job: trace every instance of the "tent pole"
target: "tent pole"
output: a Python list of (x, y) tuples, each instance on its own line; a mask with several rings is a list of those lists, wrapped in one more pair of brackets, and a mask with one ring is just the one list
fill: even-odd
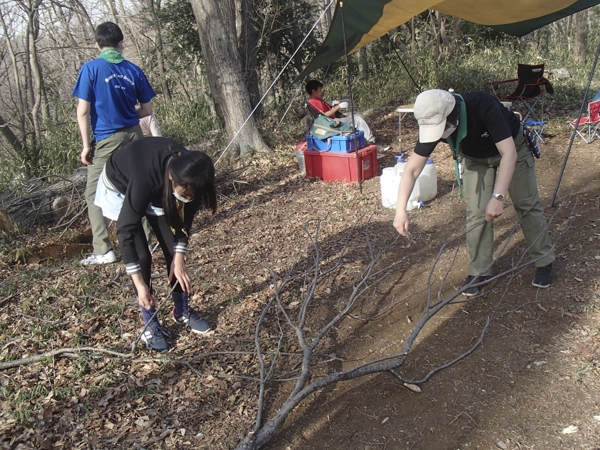
[(422, 91), (421, 87), (418, 84), (414, 79), (404, 62), (400, 56), (397, 49), (395, 45), (387, 33), (386, 32), (386, 36), (396, 55), (407, 73), (410, 78), (420, 94)]
[(588, 82), (583, 99), (581, 105), (579, 113), (579, 117), (574, 130), (571, 135), (568, 149), (560, 172), (559, 177), (555, 191), (550, 204), (550, 207), (553, 207), (556, 199), (559, 188), (566, 166), (569, 155), (575, 138), (577, 133), (576, 132), (578, 128), (587, 100), (590, 86), (593, 79), (600, 54), (600, 43), (597, 48), (593, 65), (590, 74)]
[(342, 33), (344, 46), (344, 50), (346, 66), (348, 81), (348, 88), (350, 101), (351, 115), (352, 126), (354, 133), (354, 139), (356, 159), (357, 173), (357, 178), (359, 185), (359, 190), (361, 194), (363, 193), (362, 188), (362, 180), (360, 168), (361, 168), (357, 138), (356, 133), (355, 121), (354, 116), (354, 105), (352, 92), (351, 77), (349, 64), (349, 60), (346, 43), (346, 39), (343, 3), (343, 1), (339, 1), (341, 16)]

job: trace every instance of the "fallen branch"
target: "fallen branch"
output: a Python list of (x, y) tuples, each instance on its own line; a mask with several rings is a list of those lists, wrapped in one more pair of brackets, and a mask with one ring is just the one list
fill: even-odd
[[(326, 374), (315, 378), (312, 373), (314, 349), (330, 331), (349, 315), (358, 300), (391, 272), (392, 264), (380, 269), (376, 269), (385, 254), (394, 244), (385, 244), (381, 250), (375, 252), (370, 234), (370, 227), (365, 227), (369, 261), (361, 274), (353, 284), (352, 289), (338, 313), (309, 339), (306, 334), (307, 328), (307, 314), (320, 282), (330, 273), (339, 267), (347, 249), (347, 244), (330, 269), (322, 270), (322, 261), (319, 246), (319, 221), (311, 234), (308, 229), (309, 222), (304, 228), (313, 248), (314, 253), (310, 281), (304, 285), (301, 301), (296, 319), (292, 319), (283, 299), (293, 280), (290, 276), (281, 279), (274, 271), (270, 271), (275, 292), (271, 300), (264, 308), (255, 330), (255, 346), (260, 365), (259, 399), (256, 420), (253, 430), (246, 435), (235, 449), (240, 450), (255, 450), (267, 443), (283, 425), (289, 415), (304, 399), (323, 388), (342, 381), (347, 381), (371, 374), (389, 372), (404, 383), (415, 385), (425, 382), (436, 373), (471, 355), (481, 344), (491, 324), (498, 319), (537, 302), (525, 302), (504, 313), (497, 312), (508, 290), (513, 276), (508, 276), (508, 284), (493, 312), (485, 321), (474, 343), (456, 356), (432, 369), (423, 377), (413, 380), (399, 374), (397, 370), (403, 366), (417, 339), (429, 321), (448, 305), (458, 303), (456, 299), (470, 286), (481, 286), (495, 280), (515, 273), (532, 264), (535, 260), (524, 262), (525, 250), (516, 263), (484, 283), (471, 284), (443, 297), (442, 292), (443, 286), (456, 260), (460, 244), (470, 230), (442, 245), (433, 264), (427, 280), (427, 297), (423, 314), (406, 340), (400, 352), (358, 364), (350, 369)], [(292, 391), (272, 417), (263, 422), (264, 397), (267, 384), (270, 380), (262, 354), (261, 333), (273, 308), (285, 318), (286, 323), (296, 337), (303, 354), (301, 369)], [(432, 284), (433, 274), (442, 257), (453, 245), (457, 246), (450, 255), (450, 266), (445, 272), (434, 303)], [(508, 238), (491, 263), (495, 263), (505, 252), (519, 225), (518, 220), (511, 229)], [(554, 242), (554, 247), (568, 226)], [(545, 227), (538, 237), (547, 232)]]

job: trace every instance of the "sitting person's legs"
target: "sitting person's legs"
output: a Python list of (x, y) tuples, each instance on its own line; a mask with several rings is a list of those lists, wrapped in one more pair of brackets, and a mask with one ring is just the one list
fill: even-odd
[[(375, 143), (375, 139), (371, 132), (369, 127), (363, 116), (359, 113), (354, 113), (354, 120), (355, 128), (364, 132), (365, 141), (371, 143), (371, 144)], [(351, 116), (338, 119), (342, 122), (348, 123), (352, 123), (352, 119)]]

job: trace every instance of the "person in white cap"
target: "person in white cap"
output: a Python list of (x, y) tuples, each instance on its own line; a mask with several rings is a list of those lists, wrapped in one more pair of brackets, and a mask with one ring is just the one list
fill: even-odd
[(466, 238), (469, 260), (468, 277), (463, 286), (463, 294), (469, 296), (477, 295), (482, 284), (492, 276), (493, 246), (493, 220), (503, 214), (506, 197), (510, 195), (513, 206), (518, 214), (529, 252), (537, 268), (532, 282), (533, 286), (544, 288), (549, 287), (552, 281), (552, 264), (555, 258), (538, 192), (533, 155), (528, 146), (518, 117), (504, 106), (494, 97), (484, 92), (475, 92), (462, 95), (434, 88), (418, 95), (414, 107), (414, 115), (419, 125), (419, 137), (412, 156), (408, 161), (400, 183), (394, 226), (405, 237), (410, 226), (406, 206), (416, 180), (439, 141), (447, 142), (456, 156), (459, 150), (464, 160), (464, 193), (467, 205)]

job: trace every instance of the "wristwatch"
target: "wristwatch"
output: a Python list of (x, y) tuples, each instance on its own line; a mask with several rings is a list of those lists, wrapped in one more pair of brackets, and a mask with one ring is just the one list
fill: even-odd
[(501, 194), (493, 193), (492, 196), (496, 199), (500, 201), (504, 201), (505, 199), (505, 195)]

